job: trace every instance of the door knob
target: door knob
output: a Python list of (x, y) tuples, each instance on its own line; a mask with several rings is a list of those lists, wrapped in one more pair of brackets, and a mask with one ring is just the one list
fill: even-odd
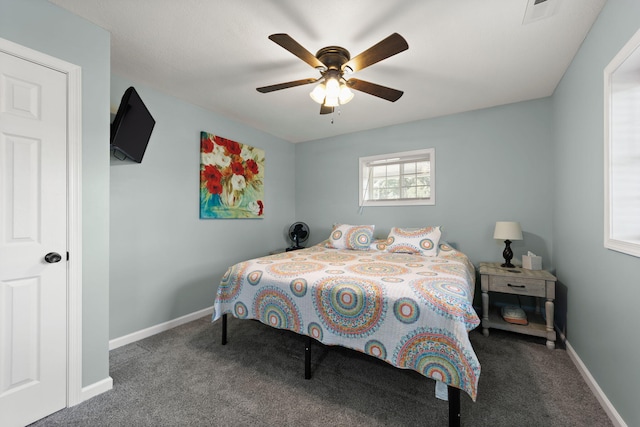
[(55, 252), (51, 252), (47, 254), (46, 254), (44, 258), (47, 263), (57, 263), (61, 261), (62, 259), (61, 255), (59, 253)]

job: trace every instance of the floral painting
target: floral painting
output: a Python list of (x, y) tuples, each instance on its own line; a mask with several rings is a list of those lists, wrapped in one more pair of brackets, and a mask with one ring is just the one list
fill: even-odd
[(264, 150), (253, 147), (206, 132), (201, 132), (200, 151), (200, 218), (262, 218), (264, 214), (264, 172), (265, 154)]

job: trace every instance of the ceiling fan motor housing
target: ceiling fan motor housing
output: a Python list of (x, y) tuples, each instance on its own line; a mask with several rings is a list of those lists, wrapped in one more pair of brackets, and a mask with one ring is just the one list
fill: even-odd
[(316, 54), (316, 58), (324, 64), (327, 68), (327, 70), (335, 70), (342, 71), (343, 65), (347, 63), (351, 59), (350, 54), (348, 50), (339, 46), (330, 46), (319, 49)]

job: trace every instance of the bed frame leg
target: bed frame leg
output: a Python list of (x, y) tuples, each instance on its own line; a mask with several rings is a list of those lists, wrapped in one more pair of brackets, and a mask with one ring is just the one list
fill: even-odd
[(460, 411), (460, 389), (448, 385), (449, 418), (449, 427), (460, 427), (461, 416)]
[(222, 345), (226, 345), (227, 341), (227, 314), (223, 314), (222, 317), (222, 336), (221, 343)]
[(305, 345), (305, 379), (310, 379), (311, 377), (311, 337), (307, 335)]

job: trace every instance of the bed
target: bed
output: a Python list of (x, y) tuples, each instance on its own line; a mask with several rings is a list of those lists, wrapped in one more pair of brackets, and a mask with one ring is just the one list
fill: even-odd
[[(223, 318), (223, 345), (226, 341), (227, 313), (239, 319), (254, 319), (273, 327), (285, 329), (307, 336), (305, 377), (310, 378), (309, 355), (312, 338), (326, 345), (336, 345), (352, 349), (380, 359), (398, 368), (411, 369), (448, 386), (450, 426), (459, 424), (459, 390), (465, 391), (475, 402), (480, 371), (480, 366), (467, 334), (481, 323), (472, 305), (475, 286), (475, 271), (467, 256), (439, 240), (440, 229), (429, 228), (429, 243), (425, 245), (424, 239), (411, 239), (407, 234), (418, 235), (415, 230), (394, 229), (384, 241), (371, 242), (373, 227), (364, 238), (353, 231), (362, 226), (342, 226), (341, 233), (336, 233), (339, 224), (333, 231), (329, 240), (306, 249), (286, 252), (240, 262), (230, 267), (222, 278), (214, 303), (213, 321)], [(424, 229), (419, 229), (424, 237)]]

